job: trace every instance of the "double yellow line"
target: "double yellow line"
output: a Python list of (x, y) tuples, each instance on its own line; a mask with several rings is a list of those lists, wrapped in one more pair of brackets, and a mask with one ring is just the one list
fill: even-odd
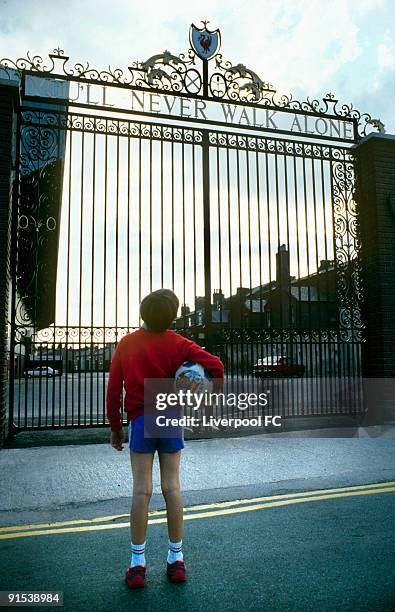
[[(276, 495), (208, 504), (201, 504), (185, 508), (184, 520), (203, 519), (290, 505), (334, 499), (376, 494), (395, 492), (395, 481), (378, 483), (347, 487), (307, 491), (288, 494)], [(4, 527), (0, 527), (0, 540), (61, 534), (129, 528), (129, 520), (125, 522), (121, 519), (129, 519), (129, 514), (122, 514), (118, 515), (98, 517), (91, 519), (80, 519), (50, 523), (32, 524)], [(166, 523), (166, 510), (149, 512), (148, 524), (159, 524)]]

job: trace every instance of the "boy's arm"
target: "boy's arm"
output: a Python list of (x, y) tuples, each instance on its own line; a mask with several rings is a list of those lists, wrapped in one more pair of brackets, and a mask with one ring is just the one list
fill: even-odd
[(203, 349), (197, 344), (192, 341), (186, 340), (186, 354), (184, 360), (193, 361), (200, 364), (203, 368), (207, 370), (216, 382), (215, 386), (220, 388), (224, 377), (224, 366), (220, 359), (216, 356)]
[(121, 365), (119, 345), (115, 351), (111, 362), (106, 400), (107, 412), (107, 416), (109, 421), (111, 432), (119, 432), (122, 428), (122, 420), (121, 411), (123, 379)]

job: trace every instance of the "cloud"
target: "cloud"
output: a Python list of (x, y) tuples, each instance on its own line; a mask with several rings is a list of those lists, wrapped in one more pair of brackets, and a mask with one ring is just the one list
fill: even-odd
[(380, 68), (384, 70), (388, 68), (389, 69), (395, 69), (395, 46), (393, 42), (388, 41), (388, 42), (380, 44), (378, 47), (378, 64)]
[[(0, 57), (23, 57), (29, 48), (33, 53), (44, 54), (60, 45), (71, 58), (70, 62), (83, 61), (100, 68), (121, 66), (126, 69), (132, 60), (145, 60), (153, 54), (168, 49), (174, 53), (186, 52), (188, 45), (188, 30), (191, 22), (198, 24), (200, 18), (210, 19), (209, 27), (221, 29), (223, 42), (222, 49), (225, 58), (235, 63), (243, 63), (258, 73), (264, 80), (272, 82), (283, 93), (293, 93), (295, 98), (321, 97), (330, 91), (335, 92), (342, 102), (351, 102), (375, 80), (377, 90), (382, 90), (381, 83), (386, 85), (385, 95), (393, 97), (394, 84), (388, 79), (388, 72), (394, 68), (394, 52), (392, 37), (395, 26), (395, 13), (392, 0), (331, 0), (252, 0), (243, 4), (235, 0), (202, 0), (199, 9), (180, 0), (169, 2), (147, 3), (118, 0), (110, 12), (106, 0), (86, 0), (82, 3), (75, 0), (36, 0), (24, 1), (9, 0), (2, 3), (2, 18), (0, 28)], [(390, 131), (395, 132), (395, 114), (388, 104), (383, 119)], [(373, 98), (373, 108), (360, 109), (377, 115)]]
[[(237, 0), (202, 0), (197, 8), (183, 0), (150, 3), (122, 0), (112, 3), (110, 11), (107, 0), (56, 0), (7, 0), (0, 3), (0, 57), (24, 57), (27, 50), (44, 56), (59, 45), (70, 57), (70, 64), (88, 62), (95, 68), (120, 67), (126, 69), (132, 60), (145, 60), (152, 55), (168, 49), (176, 54), (187, 50), (189, 25), (193, 22), (198, 26), (200, 18), (210, 19), (209, 27), (221, 29), (223, 57), (235, 64), (242, 63), (258, 73), (263, 80), (271, 82), (283, 93), (292, 93), (295, 99), (305, 100), (307, 96), (320, 98), (328, 92), (334, 92), (341, 102), (351, 102), (360, 110), (382, 119), (388, 132), (395, 133), (395, 113), (393, 104), (395, 56), (393, 33), (395, 29), (395, 14), (393, 0), (254, 0), (242, 4)], [(109, 232), (109, 241), (113, 245), (114, 226)]]

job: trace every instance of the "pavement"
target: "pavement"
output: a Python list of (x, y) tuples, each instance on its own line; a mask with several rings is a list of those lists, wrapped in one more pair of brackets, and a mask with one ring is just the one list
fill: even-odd
[[(394, 534), (395, 448), (394, 429), (389, 427), (359, 429), (353, 438), (345, 438), (340, 430), (321, 431), (322, 437), (311, 437), (309, 432), (280, 433), (228, 439), (189, 440), (183, 453), (182, 482), (186, 507), (185, 550), (190, 576), (188, 583), (177, 590), (166, 582), (163, 572), (167, 535), (159, 483), (157, 458), (154, 465), (154, 486), (148, 540), (149, 571), (146, 589), (141, 593), (129, 593), (121, 579), (128, 560), (129, 538), (127, 515), (130, 507), (131, 477), (128, 451), (116, 452), (107, 444), (74, 445), (3, 449), (0, 454), (0, 589), (63, 590), (65, 610), (73, 610), (185, 610), (284, 610), (393, 610), (395, 602), (393, 583)], [(52, 524), (64, 521), (67, 527)]]

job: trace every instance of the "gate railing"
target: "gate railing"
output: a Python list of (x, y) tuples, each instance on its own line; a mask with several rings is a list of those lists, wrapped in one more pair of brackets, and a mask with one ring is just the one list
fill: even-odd
[[(340, 105), (331, 93), (321, 101), (299, 102), (280, 94), (252, 70), (224, 61), (219, 53), (220, 33), (191, 26), (191, 51), (177, 57), (168, 52), (132, 64), (126, 73), (119, 69), (100, 71), (80, 63), (71, 68), (68, 57), (59, 48), (49, 55), (49, 64), (39, 57), (0, 61), (0, 71), (19, 82), (21, 97), (17, 129), (12, 281), (9, 406), (11, 432), (28, 428), (105, 425), (105, 390), (110, 360), (118, 339), (139, 325), (139, 303), (146, 293), (164, 285), (178, 293), (182, 307), (173, 327), (222, 357), (229, 377), (253, 378), (263, 373), (276, 382), (279, 364), (306, 379), (358, 379), (361, 374), (361, 350), (364, 338), (361, 310), (362, 291), (359, 257), (359, 234), (354, 198), (353, 146), (376, 122), (347, 105)], [(341, 414), (348, 410), (332, 389), (331, 401), (322, 403), (325, 414)], [(288, 406), (286, 414), (306, 414), (297, 399)]]

